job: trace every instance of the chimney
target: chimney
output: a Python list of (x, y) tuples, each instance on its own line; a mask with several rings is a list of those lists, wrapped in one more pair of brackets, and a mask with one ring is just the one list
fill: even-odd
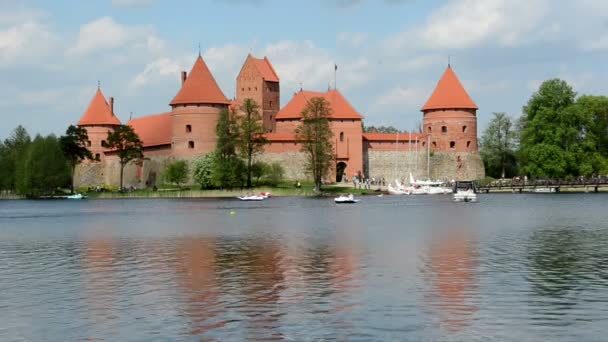
[(110, 110), (112, 115), (114, 116), (114, 97), (110, 97)]
[(182, 71), (181, 73), (182, 87), (185, 82), (187, 78), (187, 73), (186, 71)]

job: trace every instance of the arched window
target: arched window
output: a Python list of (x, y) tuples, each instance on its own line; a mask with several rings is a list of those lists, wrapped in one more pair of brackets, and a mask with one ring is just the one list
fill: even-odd
[(428, 129), (428, 133), (432, 133), (432, 129), (431, 126), (428, 126), (427, 131)]
[(106, 141), (104, 140), (103, 139), (100, 143), (100, 146), (104, 147), (103, 146), (105, 145)]
[(424, 141), (422, 143), (423, 148), (424, 146), (425, 148), (425, 144), (426, 145)]
[(451, 149), (455, 148), (455, 143), (456, 145), (455, 141), (451, 141), (450, 144), (450, 148), (453, 148)]
[(471, 141), (467, 141), (466, 145), (468, 149), (469, 148), (470, 148)]
[(447, 126), (442, 126), (441, 129), (442, 133), (447, 133)]
[(437, 146), (436, 142), (434, 140), (432, 143), (432, 148), (434, 148), (434, 150)]
[(190, 149), (194, 149), (194, 141), (189, 141), (188, 144), (188, 148)]
[(186, 127), (186, 132), (188, 133), (192, 132), (192, 126), (189, 124), (187, 124)]
[(339, 139), (340, 137), (340, 142), (343, 142), (344, 138), (344, 132), (340, 132)]
[(98, 161), (100, 160), (100, 155), (101, 154), (97, 153), (95, 155), (95, 160)]
[(465, 133), (467, 133), (468, 129), (468, 127), (467, 126), (463, 126), (462, 128), (462, 132)]

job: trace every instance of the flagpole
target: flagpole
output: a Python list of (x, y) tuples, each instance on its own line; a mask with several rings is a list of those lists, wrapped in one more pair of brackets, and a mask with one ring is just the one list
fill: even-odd
[(337, 90), (337, 69), (338, 67), (336, 63), (334, 63), (334, 89)]

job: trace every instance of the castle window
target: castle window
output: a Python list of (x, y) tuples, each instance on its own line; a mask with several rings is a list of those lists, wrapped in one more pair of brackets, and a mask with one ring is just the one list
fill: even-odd
[(186, 124), (186, 132), (188, 133), (192, 132), (192, 127), (189, 123), (187, 126)]
[(194, 149), (194, 141), (189, 141), (188, 144), (188, 148), (190, 149)]
[(426, 145), (424, 141), (422, 143), (423, 148), (424, 146), (425, 148), (425, 144)]
[(273, 102), (271, 99), (269, 102), (269, 106), (272, 107), (273, 103)]
[(105, 139), (104, 141), (103, 139), (100, 143), (100, 147), (101, 145), (103, 147), (106, 143)]
[(450, 143), (450, 148), (453, 148), (451, 149), (455, 148), (455, 143), (456, 142), (452, 141)]
[(95, 155), (95, 160), (98, 161), (100, 160), (100, 155), (101, 154), (97, 153)]
[(441, 127), (442, 133), (447, 133), (447, 126), (443, 126)]
[(432, 148), (436, 148), (437, 146), (436, 142), (434, 140), (432, 143)]
[(462, 128), (462, 132), (465, 133), (467, 133), (468, 129), (468, 127), (467, 126), (463, 126)]
[(248, 91), (251, 91), (251, 87), (248, 87)]
[(254, 87), (254, 90), (257, 91), (258, 90), (257, 87)]
[(429, 127), (427, 129), (428, 133), (432, 133), (432, 129), (431, 126), (427, 126)]
[(467, 141), (466, 145), (468, 149), (470, 147), (471, 141)]
[(91, 142), (89, 139), (87, 142), (87, 146), (91, 147), (89, 146), (91, 146)]
[(343, 142), (344, 140), (344, 132), (340, 132), (340, 142)]
[(245, 88), (243, 86), (242, 90), (244, 93)]

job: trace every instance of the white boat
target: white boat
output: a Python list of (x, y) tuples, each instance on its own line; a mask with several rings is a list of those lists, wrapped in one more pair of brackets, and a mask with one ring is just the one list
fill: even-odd
[(261, 201), (267, 198), (267, 197), (260, 195), (249, 195), (247, 196), (242, 196), (238, 197), (239, 200), (244, 201)]
[(394, 185), (390, 184), (388, 186), (388, 193), (392, 195), (409, 195), (410, 193), (409, 189), (402, 188), (393, 186)]
[(473, 182), (469, 181), (458, 181), (454, 183), (453, 198), (454, 202), (477, 202), (478, 199), (475, 186)]
[(354, 196), (351, 194), (347, 196), (345, 196), (341, 195), (341, 196), (334, 198), (335, 203), (341, 204), (348, 203), (356, 203), (360, 201), (361, 200), (355, 199), (354, 200)]
[(423, 189), (418, 191), (414, 194), (447, 194), (452, 193), (452, 189), (445, 186), (445, 182), (439, 181), (432, 181), (428, 180), (424, 181), (420, 180), (415, 180), (412, 174), (410, 172), (410, 182), (411, 186), (418, 189)]
[(67, 199), (77, 199), (75, 200), (85, 199), (88, 197), (84, 195), (83, 195), (79, 193), (77, 194), (70, 195), (65, 197)]

